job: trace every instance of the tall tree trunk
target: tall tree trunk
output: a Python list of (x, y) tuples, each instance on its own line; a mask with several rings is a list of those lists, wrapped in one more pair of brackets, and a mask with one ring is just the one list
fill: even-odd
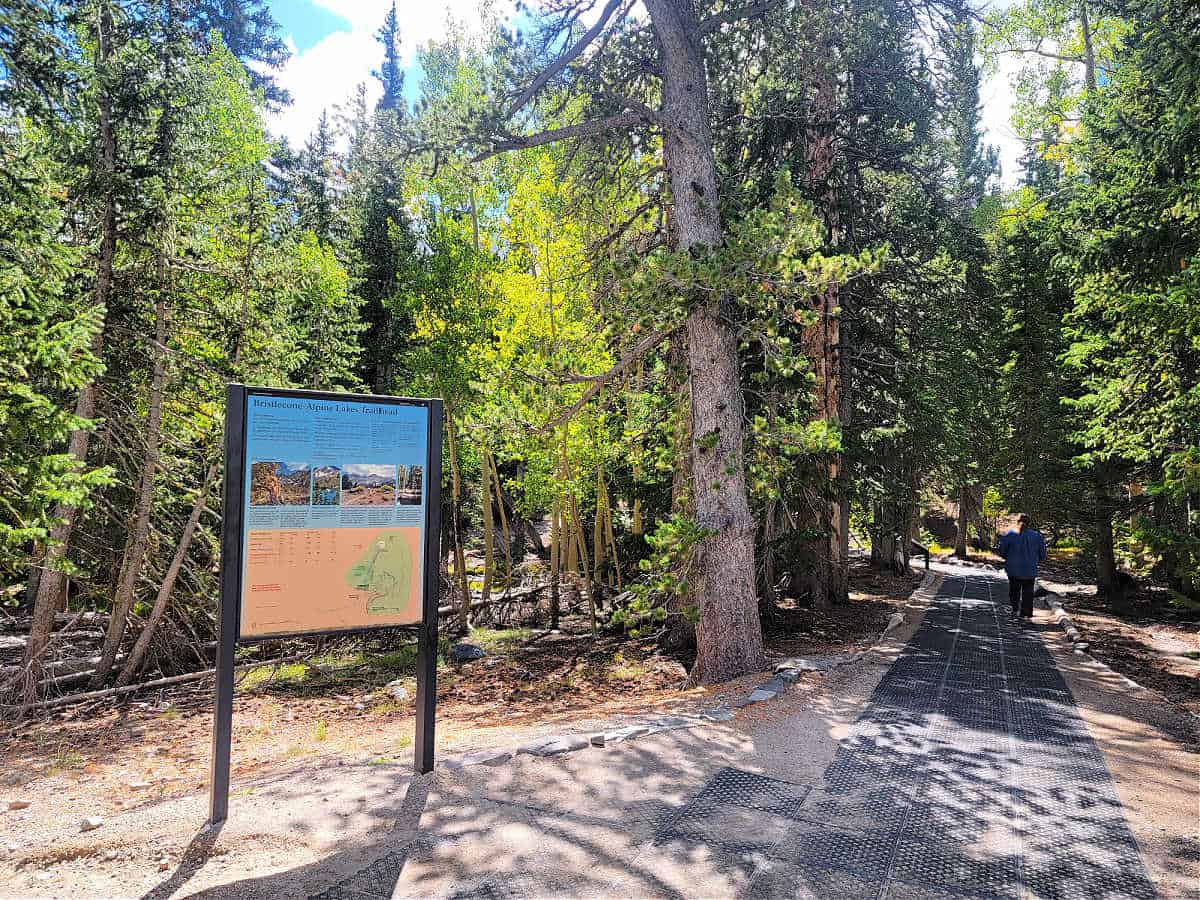
[[(690, 516), (694, 514), (691, 498), (692, 466), (691, 412), (687, 394), (685, 390), (687, 358), (686, 345), (682, 337), (676, 336), (671, 339), (667, 354), (667, 396), (679, 397), (678, 426), (675, 434), (674, 459), (671, 494), (671, 511), (673, 515)], [(696, 627), (687, 610), (689, 598), (674, 592), (668, 596), (667, 606), (668, 612), (661, 644), (670, 651), (690, 650), (696, 646)], [(693, 575), (694, 561), (688, 560), (683, 564), (689, 567), (688, 571), (675, 573), (690, 583), (694, 581)]]
[(447, 401), (445, 405), (447, 448), (451, 472), (451, 506), (450, 513), (455, 573), (455, 578), (458, 583), (460, 598), (458, 625), (463, 632), (469, 630), (469, 624), (471, 597), (466, 569), (461, 533), (461, 476), (457, 451), (456, 422), (451, 404)]
[(554, 630), (559, 628), (560, 606), (560, 549), (562, 541), (561, 504), (561, 495), (556, 493), (553, 500), (551, 513), (550, 554), (550, 628)]
[[(155, 483), (160, 459), (160, 444), (166, 362), (163, 348), (166, 338), (166, 300), (160, 295), (155, 306), (155, 337), (149, 403), (146, 423), (145, 448), (137, 487), (135, 511), (124, 554), (124, 566), (114, 599), (100, 661), (91, 680), (92, 689), (100, 688), (109, 673), (120, 647), (149, 544), (151, 516)], [(165, 262), (161, 251), (159, 255), (160, 283), (165, 286)]]
[(484, 567), (481, 590), (481, 601), (490, 601), (491, 587), (495, 561), (495, 541), (492, 502), (491, 475), (486, 447), (480, 447), (480, 454), (480, 491), (481, 511), (484, 546)]
[(1113, 519), (1115, 511), (1110, 488), (1101, 472), (1096, 477), (1095, 537), (1096, 555), (1097, 591), (1106, 598), (1107, 602), (1114, 608), (1122, 608), (1125, 604), (1125, 594), (1117, 566), (1114, 546)]
[[(698, 653), (693, 677), (704, 683), (727, 680), (763, 667), (762, 637), (755, 590), (754, 526), (750, 513), (743, 452), (743, 408), (736, 340), (724, 311), (729, 298), (695, 297), (686, 324), (692, 420), (693, 497), (698, 525), (709, 533), (699, 548), (700, 577), (696, 593), (701, 612), (697, 632)], [(687, 0), (644, 0), (663, 52), (662, 115), (668, 126), (664, 132), (664, 160), (670, 179), (678, 250), (719, 246), (723, 242), (706, 75), (692, 4)]]
[(954, 554), (957, 558), (968, 559), (968, 552), (967, 533), (971, 515), (969, 505), (970, 501), (969, 490), (966, 485), (961, 485), (958, 490), (957, 530)]
[[(812, 542), (812, 566), (808, 576), (808, 589), (815, 607), (827, 608), (848, 598), (847, 560), (844, 552), (840, 454), (835, 454), (826, 462), (819, 491), (816, 521), (812, 523), (821, 536)], [(830, 247), (836, 247), (840, 239), (840, 212), (833, 180), (835, 159), (834, 124), (837, 102), (837, 84), (828, 53), (815, 64), (816, 91), (812, 111), (814, 123), (807, 136), (807, 182), (816, 197), (826, 225)], [(813, 306), (820, 320), (803, 331), (802, 346), (812, 365), (817, 380), (813, 417), (841, 425), (843, 407), (840, 398), (840, 331), (838, 290), (836, 284), (824, 291)]]
[[(101, 322), (91, 344), (91, 351), (99, 358), (103, 349), (106, 316), (112, 288), (117, 237), (116, 166), (116, 137), (112, 114), (112, 101), (103, 79), (111, 56), (113, 23), (109, 3), (104, 0), (97, 5), (96, 24), (96, 78), (102, 85), (97, 92), (99, 157), (97, 171), (104, 196), (100, 219), (100, 239), (96, 264), (96, 278), (93, 293), (95, 307), (101, 311)], [(41, 661), (53, 627), (55, 614), (65, 598), (65, 577), (61, 569), (62, 562), (67, 557), (78, 510), (70, 504), (58, 503), (55, 509), (57, 524), (52, 530), (40, 561), (42, 569), (34, 599), (33, 622), (25, 655), (25, 666), (28, 674), (25, 695), (27, 701), (35, 700), (37, 685), (41, 679)], [(93, 380), (82, 387), (75, 406), (75, 416), (90, 421), (96, 414), (97, 386)], [(84, 428), (72, 431), (68, 440), (68, 454), (81, 465), (86, 461), (91, 432)]]
[(1097, 88), (1096, 61), (1088, 7), (1087, 2), (1080, 2), (1079, 7), (1080, 28), (1084, 54), (1085, 82), (1087, 93), (1094, 94)]
[(160, 585), (154, 604), (145, 624), (116, 681), (118, 687), (128, 685), (140, 670), (156, 629), (167, 609), (175, 583), (188, 553), (201, 517), (206, 507), (209, 491), (219, 471), (219, 464), (215, 461), (210, 464), (170, 563)]

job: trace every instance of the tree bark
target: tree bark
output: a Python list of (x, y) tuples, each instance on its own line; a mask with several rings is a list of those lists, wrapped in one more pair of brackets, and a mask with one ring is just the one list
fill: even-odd
[[(843, 547), (848, 551), (848, 536), (843, 536), (843, 517), (840, 479), (841, 453), (832, 455), (825, 465), (814, 525), (821, 536), (812, 542), (812, 566), (808, 575), (808, 590), (815, 607), (824, 609), (847, 600), (848, 594), (848, 562)], [(826, 224), (830, 247), (836, 247), (840, 238), (840, 212), (833, 182), (835, 151), (833, 122), (836, 114), (837, 88), (834, 73), (826, 59), (818, 61), (815, 73), (816, 91), (812, 109), (813, 124), (807, 136), (807, 181), (816, 198)], [(838, 349), (840, 341), (839, 292), (835, 284), (822, 293), (813, 305), (820, 320), (803, 330), (802, 345), (816, 374), (816, 393), (813, 417), (841, 425), (843, 405), (840, 399), (840, 361)]]
[[(699, 549), (700, 580), (695, 589), (701, 612), (697, 632), (698, 653), (693, 677), (703, 683), (727, 680), (762, 668), (764, 660), (755, 586), (754, 527), (749, 508), (743, 452), (743, 407), (735, 336), (724, 314), (728, 299), (695, 298), (686, 323), (692, 421), (693, 495), (697, 524), (708, 532)], [(678, 250), (685, 251), (719, 246), (723, 242), (712, 141), (711, 115), (703, 53), (692, 5), (688, 0), (644, 0), (662, 49), (662, 111), (664, 122), (664, 160), (670, 180)]]
[[(52, 529), (40, 562), (42, 569), (34, 599), (33, 624), (24, 660), (29, 676), (25, 692), (26, 702), (34, 700), (41, 675), (40, 664), (54, 624), (54, 617), (65, 597), (65, 576), (60, 567), (63, 560), (67, 557), (78, 510), (70, 504), (58, 503), (55, 510), (56, 524)], [(99, 148), (98, 173), (103, 192), (103, 204), (100, 219), (100, 238), (96, 267), (96, 280), (93, 293), (95, 307), (101, 311), (101, 321), (91, 344), (91, 351), (99, 357), (103, 349), (106, 316), (112, 288), (117, 236), (116, 171), (116, 139), (111, 98), (105, 86), (97, 91)], [(96, 63), (94, 76), (100, 81), (112, 53), (112, 17), (108, 2), (98, 4), (96, 23)], [(82, 387), (75, 406), (75, 416), (90, 421), (96, 413), (97, 385), (93, 380)], [(91, 433), (86, 427), (71, 432), (68, 441), (68, 454), (82, 465), (86, 461)]]
[(455, 578), (458, 583), (461, 602), (458, 626), (464, 632), (468, 630), (471, 599), (463, 549), (461, 533), (461, 478), (457, 450), (456, 425), (453, 409), (448, 401), (445, 408), (447, 447), (452, 478), (450, 515), (455, 571)]
[(1114, 505), (1112, 501), (1110, 488), (1099, 473), (1096, 478), (1095, 542), (1096, 550), (1097, 592), (1104, 596), (1110, 605), (1118, 609), (1125, 605), (1125, 594), (1117, 566), (1115, 554), (1113, 528)]
[(968, 559), (968, 553), (967, 532), (970, 519), (969, 502), (969, 489), (964, 485), (958, 488), (958, 505), (956, 525), (957, 529), (954, 554), (957, 558)]
[[(151, 515), (155, 485), (160, 458), (160, 444), (166, 362), (162, 349), (166, 339), (166, 300), (160, 295), (155, 306), (155, 337), (149, 403), (146, 425), (146, 444), (137, 489), (134, 519), (127, 543), (122, 573), (113, 602), (113, 606), (99, 664), (90, 684), (97, 689), (109, 674), (120, 647), (149, 544)], [(165, 291), (165, 261), (160, 251), (160, 283)]]
[[(672, 515), (693, 516), (690, 486), (692, 482), (691, 427), (691, 413), (687, 394), (684, 389), (686, 384), (686, 343), (680, 335), (672, 338), (667, 353), (667, 395), (679, 398), (678, 420), (679, 426), (675, 436), (674, 456), (675, 460), (672, 473), (671, 509)], [(667, 608), (668, 612), (661, 644), (669, 651), (693, 650), (696, 645), (696, 628), (687, 611), (688, 598), (674, 592), (668, 596)], [(675, 573), (691, 582), (694, 562), (690, 559), (684, 563), (688, 570)]]
[(1085, 79), (1087, 94), (1094, 94), (1097, 89), (1096, 62), (1088, 7), (1086, 2), (1080, 2), (1079, 7), (1080, 26), (1084, 55)]

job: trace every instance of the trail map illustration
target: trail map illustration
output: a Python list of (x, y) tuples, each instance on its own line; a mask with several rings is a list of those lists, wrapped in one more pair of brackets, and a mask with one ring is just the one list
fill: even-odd
[(366, 612), (372, 615), (402, 613), (408, 607), (412, 592), (413, 557), (410, 546), (402, 532), (382, 535), (364, 556), (350, 571), (346, 581), (353, 587), (368, 594)]

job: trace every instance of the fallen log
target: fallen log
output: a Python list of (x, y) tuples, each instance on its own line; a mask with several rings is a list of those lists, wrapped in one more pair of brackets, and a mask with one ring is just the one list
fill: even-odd
[[(109, 620), (109, 615), (91, 612), (76, 613), (60, 612), (55, 615), (55, 625), (67, 625), (73, 622), (79, 625), (91, 625), (106, 627)], [(28, 631), (32, 626), (33, 620), (31, 616), (23, 616), (0, 620), (0, 630), (9, 631)]]
[[(543, 583), (526, 587), (484, 600), (473, 600), (470, 607), (471, 610), (493, 606), (509, 602), (532, 602), (536, 599), (533, 595), (538, 594), (549, 587), (549, 582)], [(459, 605), (446, 605), (438, 608), (439, 617), (448, 616), (459, 611)]]
[[(204, 679), (215, 676), (216, 668), (157, 679), (148, 682), (76, 694), (33, 703), (0, 707), (5, 713), (19, 715), (35, 709), (45, 709), (91, 701), (132, 692), (176, 685)], [(311, 650), (275, 659), (255, 661), (235, 666), (235, 672), (265, 665), (274, 665), (297, 661), (309, 655)]]

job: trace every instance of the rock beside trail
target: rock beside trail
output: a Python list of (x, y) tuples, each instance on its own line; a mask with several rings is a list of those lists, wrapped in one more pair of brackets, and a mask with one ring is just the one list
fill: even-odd
[(395, 701), (403, 703), (409, 699), (409, 692), (401, 680), (397, 679), (389, 683), (383, 688), (384, 692), (391, 696)]
[(905, 623), (906, 619), (903, 613), (897, 612), (892, 614), (885, 629), (885, 633), (889, 632), (899, 627)]
[(26, 809), (31, 805), (30, 801), (22, 800), (12, 800), (7, 803), (7, 809), (11, 811)]
[(477, 660), (486, 656), (486, 652), (482, 648), (475, 645), (463, 642), (453, 645), (450, 650), (451, 659), (455, 662), (463, 662)]
[(649, 727), (642, 725), (637, 725), (633, 726), (629, 726), (605, 733), (604, 737), (606, 744), (612, 744), (619, 743), (650, 733)]
[(584, 748), (590, 745), (589, 738), (578, 736), (563, 736), (532, 742), (521, 746), (518, 750), (518, 754), (524, 754), (536, 756), (551, 756)]
[(80, 832), (86, 832), (96, 830), (104, 825), (104, 821), (103, 817), (94, 816), (83, 819), (80, 825)]
[(513, 753), (509, 750), (497, 748), (477, 751), (446, 759), (443, 765), (449, 769), (460, 769), (468, 766), (481, 765), (494, 766), (501, 765), (512, 759)]
[(826, 671), (832, 668), (834, 664), (834, 660), (830, 658), (814, 657), (806, 658), (794, 657), (783, 660), (774, 667), (776, 674), (782, 676), (785, 671), (792, 670), (800, 672), (807, 671)]

